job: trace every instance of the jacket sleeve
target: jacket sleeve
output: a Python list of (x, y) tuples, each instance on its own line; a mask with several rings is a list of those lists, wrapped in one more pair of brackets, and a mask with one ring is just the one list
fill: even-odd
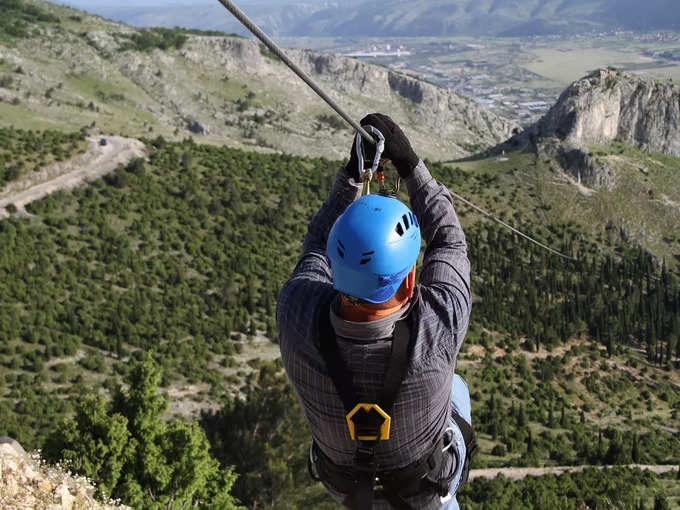
[(421, 294), (426, 302), (426, 314), (432, 319), (436, 317), (444, 328), (450, 331), (450, 337), (455, 341), (453, 356), (457, 355), (468, 325), (471, 307), (470, 274), (470, 264), (467, 254), (467, 247), (464, 234), (454, 209), (451, 196), (447, 188), (433, 178), (424, 163), (420, 161), (409, 178), (405, 179), (412, 208), (418, 219), (426, 246), (420, 277)]
[(329, 262), (326, 256), (326, 244), (330, 230), (337, 219), (353, 201), (360, 197), (361, 189), (361, 183), (355, 183), (342, 168), (337, 174), (331, 192), (309, 224), (303, 244), (302, 254), (292, 275), (291, 279), (301, 278), (328, 282), (332, 281)]

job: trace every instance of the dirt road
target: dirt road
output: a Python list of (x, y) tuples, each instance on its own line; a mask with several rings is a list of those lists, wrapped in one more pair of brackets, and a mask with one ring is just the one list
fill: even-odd
[[(579, 472), (587, 468), (592, 467), (596, 469), (601, 469), (604, 467), (613, 467), (611, 466), (559, 466), (557, 467), (535, 468), (509, 468), (479, 469), (470, 471), (469, 479), (480, 478), (494, 479), (501, 474), (507, 478), (517, 480), (527, 477), (534, 477), (549, 474), (554, 474), (558, 475), (570, 472)], [(657, 474), (661, 474), (678, 470), (678, 466), (672, 465), (635, 465), (619, 466), (618, 467), (638, 468), (651, 471)]]
[(30, 203), (58, 190), (69, 190), (101, 177), (112, 171), (120, 164), (126, 165), (133, 157), (145, 157), (145, 145), (138, 140), (113, 136), (107, 138), (107, 146), (100, 145), (101, 137), (88, 137), (89, 147), (86, 153), (80, 155), (69, 161), (51, 165), (21, 180), (11, 183), (0, 192), (0, 220), (10, 216), (4, 208), (10, 204), (14, 204), (20, 214), (26, 214), (25, 206)]

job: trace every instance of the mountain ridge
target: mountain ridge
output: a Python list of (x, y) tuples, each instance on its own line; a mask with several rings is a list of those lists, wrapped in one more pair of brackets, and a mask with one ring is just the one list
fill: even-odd
[[(5, 125), (12, 124), (21, 127), (60, 125), (76, 130), (84, 126), (134, 137), (157, 135), (176, 140), (191, 135), (211, 143), (223, 143), (260, 150), (344, 159), (351, 144), (351, 130), (293, 73), (255, 41), (238, 37), (198, 35), (181, 31), (142, 31), (65, 8), (39, 2), (65, 21), (40, 27), (41, 36), (14, 40), (12, 45), (0, 43), (0, 100)], [(421, 148), (421, 156), (433, 159), (459, 158), (505, 140), (517, 126), (477, 105), (473, 100), (413, 77), (354, 59), (304, 50), (287, 50), (290, 57), (304, 67), (345, 109), (359, 118), (373, 111), (388, 111)]]
[[(617, 29), (640, 30), (676, 29), (680, 27), (680, 14), (672, 0), (651, 0), (643, 4), (629, 0), (600, 0), (596, 2), (581, 0), (566, 2), (562, 0), (528, 0), (510, 1), (488, 0), (420, 0), (414, 3), (401, 0), (383, 0), (376, 2), (355, 1), (349, 2), (316, 2), (260, 3), (244, 5), (244, 10), (268, 32), (277, 36), (359, 36), (363, 37), (384, 36), (520, 36), (577, 33)], [(186, 7), (177, 8), (149, 9), (135, 13), (121, 13), (121, 19), (134, 25), (186, 26), (188, 18), (192, 20), (192, 28), (215, 29), (245, 33), (243, 28), (224, 13), (220, 13), (221, 6), (195, 8), (192, 14)], [(108, 10), (106, 14), (116, 16), (115, 10)]]
[(616, 174), (611, 165), (592, 156), (593, 147), (620, 143), (637, 148), (647, 153), (656, 152), (678, 157), (680, 153), (680, 86), (672, 82), (650, 79), (610, 69), (600, 69), (575, 82), (566, 89), (545, 116), (517, 138), (529, 143), (536, 152), (555, 157), (565, 171), (573, 176), (578, 182), (593, 188), (611, 189), (615, 186)]

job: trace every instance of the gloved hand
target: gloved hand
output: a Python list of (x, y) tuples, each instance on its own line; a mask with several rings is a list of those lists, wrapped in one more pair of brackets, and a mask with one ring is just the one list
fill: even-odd
[[(412, 174), (413, 170), (419, 161), (419, 157), (414, 152), (409, 141), (401, 129), (389, 116), (377, 113), (373, 113), (363, 118), (360, 123), (363, 126), (371, 125), (380, 131), (383, 135), (385, 139), (385, 146), (382, 158), (391, 160), (402, 178), (408, 177)], [(355, 145), (353, 143), (349, 162), (346, 168), (349, 174), (358, 182), (361, 177), (358, 173), (358, 162)], [(370, 150), (373, 146), (365, 143), (364, 146), (368, 151), (370, 159), (372, 160), (372, 154)]]

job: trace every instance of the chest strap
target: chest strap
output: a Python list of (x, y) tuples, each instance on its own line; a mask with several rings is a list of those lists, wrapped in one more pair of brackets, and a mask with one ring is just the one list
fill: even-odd
[(320, 350), (330, 376), (344, 406), (350, 437), (356, 441), (368, 443), (389, 439), (392, 408), (408, 366), (410, 333), (406, 318), (396, 322), (392, 340), (390, 360), (382, 388), (378, 392), (377, 401), (373, 403), (362, 403), (350, 381), (351, 371), (341, 356), (334, 330), (327, 315), (322, 311), (320, 334)]
[(320, 351), (325, 363), (330, 377), (342, 402), (345, 410), (349, 436), (357, 445), (354, 462), (352, 487), (345, 505), (356, 510), (370, 510), (373, 505), (374, 490), (379, 467), (375, 459), (375, 449), (380, 441), (389, 440), (392, 418), (393, 405), (405, 375), (409, 360), (410, 332), (406, 318), (399, 320), (395, 325), (391, 346), (390, 360), (382, 387), (378, 390), (376, 402), (361, 402), (350, 378), (351, 371), (341, 356), (335, 332), (328, 316), (330, 305), (321, 309), (319, 330), (320, 336)]

